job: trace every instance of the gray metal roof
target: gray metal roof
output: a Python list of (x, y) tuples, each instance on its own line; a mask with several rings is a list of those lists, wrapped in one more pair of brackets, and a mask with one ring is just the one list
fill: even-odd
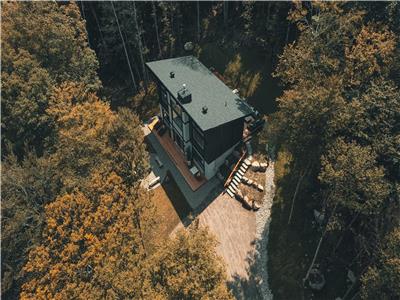
[[(162, 60), (150, 62), (146, 64), (150, 69), (159, 79), (176, 99), (178, 91), (181, 90), (184, 83), (192, 96), (192, 101), (181, 105), (184, 109), (203, 131), (207, 130), (248, 115), (252, 112), (250, 106), (246, 103), (209, 70), (196, 58), (191, 56), (182, 57)], [(203, 114), (201, 109), (205, 106), (208, 108), (207, 113)], [(174, 78), (170, 78), (170, 72), (174, 72)]]

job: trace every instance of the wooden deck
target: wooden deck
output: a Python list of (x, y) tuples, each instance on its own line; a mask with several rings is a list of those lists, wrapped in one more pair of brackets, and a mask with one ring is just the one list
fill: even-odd
[[(152, 130), (152, 132), (157, 138), (160, 143), (168, 154), (171, 159), (175, 164), (178, 169), (192, 190), (195, 191), (203, 185), (207, 180), (202, 175), (199, 179), (193, 176), (188, 167), (183, 153), (179, 150), (177, 145), (173, 141), (166, 131), (163, 136), (160, 136), (156, 130)], [(148, 127), (151, 128), (153, 127)]]

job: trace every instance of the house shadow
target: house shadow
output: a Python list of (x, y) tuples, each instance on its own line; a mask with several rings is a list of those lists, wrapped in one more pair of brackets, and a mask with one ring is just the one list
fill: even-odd
[[(197, 190), (193, 191), (182, 174), (152, 131), (146, 135), (145, 140), (150, 158), (151, 175), (149, 175), (150, 179), (160, 178), (161, 187), (165, 190), (170, 202), (174, 208), (181, 221), (185, 227), (189, 226), (194, 219), (210, 204), (223, 190), (223, 185), (216, 176), (200, 186)], [(160, 161), (162, 165), (159, 164)]]

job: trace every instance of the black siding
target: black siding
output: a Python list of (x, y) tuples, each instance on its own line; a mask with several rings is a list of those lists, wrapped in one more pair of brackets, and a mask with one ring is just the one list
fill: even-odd
[(217, 158), (242, 139), (242, 135), (244, 126), (244, 118), (241, 118), (214, 128), (210, 129), (205, 132), (205, 153), (204, 158), (208, 164)]

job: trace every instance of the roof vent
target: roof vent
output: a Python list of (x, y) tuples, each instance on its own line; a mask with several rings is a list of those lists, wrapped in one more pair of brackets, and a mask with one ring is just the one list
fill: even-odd
[(170, 73), (170, 78), (174, 78), (175, 76), (175, 74), (172, 70)]
[(208, 110), (207, 106), (203, 106), (202, 109), (202, 113), (205, 114), (206, 114)]
[(184, 104), (192, 101), (192, 97), (191, 92), (187, 89), (185, 84), (184, 83), (182, 89), (179, 90), (177, 94), (178, 98), (179, 101)]

